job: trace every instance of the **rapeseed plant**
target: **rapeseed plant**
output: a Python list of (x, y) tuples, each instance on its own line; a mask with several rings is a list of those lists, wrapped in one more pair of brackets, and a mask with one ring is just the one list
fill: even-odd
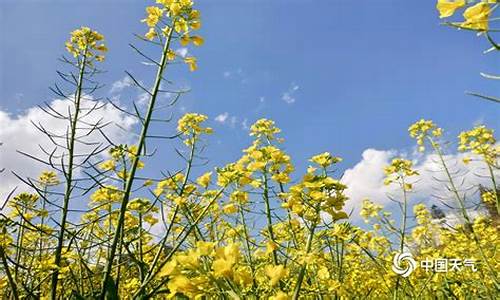
[[(84, 125), (99, 131), (103, 128), (102, 124), (82, 124), (77, 114), (82, 112), (81, 102), (100, 86), (86, 86), (88, 77), (98, 74), (97, 63), (102, 61), (107, 50), (103, 35), (85, 26), (72, 32), (66, 48), (73, 58), (64, 60), (77, 70), (78, 74), (62, 75), (63, 80), (75, 80), (70, 94), (56, 86), (55, 92), (72, 100), (73, 108), (64, 118), (68, 121), (68, 134), (60, 137), (45, 131), (60, 149), (52, 154), (48, 151), (48, 169), (37, 178), (22, 179), (31, 187), (31, 191), (18, 193), (8, 201), (8, 212), (0, 218), (0, 290), (5, 299), (256, 299), (418, 299), (451, 298), (464, 299), (497, 298), (499, 293), (498, 275), (500, 268), (498, 211), (491, 210), (474, 219), (470, 213), (470, 201), (460, 190), (460, 178), (452, 171), (445, 154), (447, 144), (443, 139), (443, 130), (430, 120), (421, 119), (409, 127), (409, 135), (416, 140), (418, 151), (433, 151), (446, 180), (436, 180), (450, 197), (462, 220), (452, 224), (445, 218), (435, 217), (423, 203), (411, 203), (410, 193), (419, 193), (416, 183), (421, 177), (411, 160), (396, 157), (384, 168), (386, 185), (398, 188), (399, 196), (392, 196), (402, 210), (400, 214), (387, 211), (373, 199), (364, 199), (358, 212), (367, 225), (363, 228), (355, 226), (345, 206), (350, 200), (345, 193), (348, 187), (335, 172), (342, 159), (327, 152), (312, 156), (304, 173), (297, 175), (292, 157), (284, 151), (282, 133), (273, 120), (259, 119), (250, 128), (251, 143), (236, 161), (195, 176), (194, 168), (204, 164), (201, 154), (213, 130), (206, 125), (208, 116), (189, 112), (177, 120), (176, 133), (171, 136), (155, 136), (150, 133), (151, 124), (156, 121), (169, 122), (156, 116), (158, 96), (163, 92), (167, 66), (183, 61), (192, 72), (197, 69), (197, 58), (179, 56), (173, 49), (173, 44), (203, 46), (203, 38), (193, 33), (201, 27), (200, 14), (191, 0), (157, 0), (155, 5), (147, 6), (144, 20), (147, 30), (140, 40), (160, 48), (159, 59), (153, 59), (134, 46), (133, 50), (153, 64), (156, 76), (152, 87), (146, 87), (130, 73), (131, 80), (149, 96), (148, 106), (143, 114), (134, 103), (134, 111), (129, 113), (139, 121), (141, 131), (132, 145), (100, 145), (83, 156), (76, 145), (83, 143)], [(481, 125), (459, 135), (458, 150), (470, 152), (488, 168), (492, 186), (477, 187), (481, 194), (481, 205), (500, 207), (497, 182), (499, 149), (493, 130)], [(456, 11), (465, 7), (464, 21), (455, 26), (481, 32), (488, 31), (496, 1), (438, 1), (437, 8), (442, 18), (452, 17)], [(149, 143), (154, 138), (178, 140), (182, 148), (175, 149), (185, 164), (183, 168), (166, 172), (160, 178), (146, 177), (139, 174), (148, 167)], [(406, 277), (393, 272), (393, 257), (406, 251), (417, 261), (449, 259), (455, 269), (444, 273), (418, 266)], [(89, 209), (75, 213), (70, 206), (80, 189)], [(170, 106), (174, 105), (185, 91), (177, 91)], [(453, 260), (464, 261), (461, 271)], [(77, 171), (84, 178), (75, 178)], [(62, 137), (64, 146), (56, 141)]]

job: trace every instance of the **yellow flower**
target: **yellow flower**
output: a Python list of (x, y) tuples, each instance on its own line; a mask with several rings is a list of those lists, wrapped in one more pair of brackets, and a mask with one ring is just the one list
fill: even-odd
[(188, 65), (191, 72), (192, 72), (198, 69), (197, 65), (197, 61), (195, 57), (186, 57), (184, 60), (184, 62)]
[(233, 203), (229, 203), (223, 207), (223, 212), (227, 214), (233, 214), (237, 212), (238, 210), (238, 206)]
[(170, 6), (169, 8), (172, 15), (175, 16), (179, 15), (180, 12), (182, 8), (180, 4), (176, 2), (173, 2)]
[(51, 171), (43, 171), (39, 177), (39, 179), (40, 183), (41, 183), (48, 186), (51, 185), (56, 185), (60, 183), (55, 172)]
[(199, 185), (205, 188), (207, 188), (210, 183), (211, 179), (212, 172), (208, 172), (199, 177), (196, 181)]
[(265, 268), (265, 272), (268, 277), (269, 277), (271, 286), (275, 286), (287, 273), (287, 271), (283, 265), (267, 265)]
[(175, 60), (176, 56), (176, 54), (173, 50), (169, 49), (167, 52), (167, 60), (171, 61)]
[(105, 161), (100, 164), (99, 163), (99, 168), (104, 171), (114, 170), (116, 168), (115, 161), (113, 160), (109, 160)]
[[(481, 125), (482, 126), (477, 126), (471, 130), (462, 132), (458, 137), (459, 139), (459, 144), (458, 151), (471, 151), (475, 154), (483, 156), (486, 162), (491, 165), (496, 165), (498, 157), (500, 153), (499, 148), (494, 146), (497, 142), (493, 130)], [(470, 160), (470, 158), (464, 159), (464, 163), (468, 163)]]
[(289, 295), (284, 292), (280, 291), (278, 293), (273, 296), (269, 297), (269, 300), (287, 300), (292, 299)]
[(440, 14), (440, 18), (444, 18), (452, 16), (455, 12), (458, 9), (466, 5), (465, 0), (455, 0), (457, 1), (449, 0), (438, 0), (436, 7)]
[[(432, 120), (427, 120), (421, 119), (410, 126), (408, 130), (410, 137), (415, 138), (418, 146), (418, 150), (421, 152), (425, 151), (425, 140), (434, 137), (439, 138), (443, 133), (442, 129), (436, 126)], [(437, 143), (433, 143), (432, 146), (437, 147), (438, 145)]]
[(149, 40), (153, 40), (157, 35), (156, 31), (155, 31), (154, 27), (151, 27), (145, 35), (145, 37)]
[(244, 204), (248, 202), (248, 193), (241, 191), (234, 191), (230, 196), (231, 201), (238, 202), (236, 203)]
[(488, 30), (489, 24), (488, 20), (491, 13), (491, 8), (489, 4), (484, 2), (480, 2), (466, 9), (463, 15), (466, 20), (460, 25), (463, 27), (476, 30), (483, 31)]
[(199, 46), (203, 45), (204, 41), (204, 39), (202, 37), (198, 36), (195, 36), (191, 37), (191, 40), (195, 46)]
[[(406, 177), (414, 176), (419, 174), (417, 171), (413, 170), (413, 163), (409, 160), (398, 158), (394, 158), (389, 166), (384, 167), (384, 171), (386, 175), (386, 177), (383, 184), (388, 185), (394, 182), (401, 183), (404, 179)], [(410, 191), (412, 188), (412, 184), (405, 182), (403, 187), (406, 191)]]
[(88, 58), (87, 63), (91, 66), (91, 61), (89, 58), (94, 57), (95, 61), (100, 61), (104, 60), (104, 53), (108, 51), (107, 47), (102, 43), (97, 43), (104, 39), (104, 36), (96, 31), (91, 30), (89, 27), (82, 27), (79, 29), (74, 30), (71, 34), (70, 40), (65, 43), (67, 51), (75, 57), (82, 55), (84, 55)]
[(154, 6), (149, 6), (146, 8), (147, 16), (147, 17), (140, 22), (144, 22), (150, 27), (154, 27), (159, 21), (163, 14), (163, 10), (158, 7)]
[(190, 25), (193, 30), (199, 30), (201, 27), (201, 21), (199, 20), (195, 20), (191, 22)]
[(266, 243), (266, 254), (269, 254), (278, 249), (278, 245), (274, 242), (270, 240), (269, 239)]
[(482, 201), (487, 204), (494, 205), (496, 202), (495, 196), (493, 191), (486, 191), (482, 193), (481, 196)]
[(330, 272), (326, 266), (322, 266), (318, 269), (317, 274), (319, 279), (324, 280), (328, 280), (330, 277)]
[(185, 145), (192, 145), (198, 138), (200, 134), (212, 134), (212, 128), (208, 127), (202, 127), (201, 124), (209, 118), (205, 115), (194, 113), (188, 113), (179, 119), (177, 128), (180, 134), (187, 137), (184, 141)]
[(338, 157), (334, 157), (330, 154), (331, 153), (325, 152), (324, 153), (314, 156), (309, 160), (325, 168), (335, 163), (337, 163), (341, 161), (342, 159)]
[(241, 285), (245, 287), (251, 285), (253, 280), (252, 273), (252, 272), (250, 267), (244, 267), (238, 267), (234, 273), (234, 281)]
[(199, 241), (196, 244), (196, 248), (199, 255), (202, 256), (208, 256), (212, 255), (213, 252), (215, 247), (215, 243), (211, 242)]
[(179, 33), (183, 32), (187, 32), (189, 29), (188, 22), (183, 18), (179, 18), (175, 23), (174, 27), (175, 31)]
[(230, 278), (232, 274), (232, 271), (234, 263), (233, 261), (221, 258), (222, 259), (217, 259), (213, 262), (212, 267), (212, 268), (214, 272), (214, 276), (217, 278), (223, 277)]

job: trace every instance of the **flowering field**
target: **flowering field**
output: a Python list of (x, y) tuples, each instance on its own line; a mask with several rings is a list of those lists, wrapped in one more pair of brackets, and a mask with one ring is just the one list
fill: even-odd
[[(218, 134), (209, 126), (206, 114), (188, 113), (176, 119), (160, 114), (161, 106), (174, 107), (182, 101), (185, 90), (169, 90), (171, 102), (158, 104), (170, 81), (170, 68), (188, 68), (196, 76), (197, 58), (191, 54), (180, 55), (176, 47), (202, 47), (205, 39), (196, 32), (202, 25), (200, 12), (192, 0), (157, 0), (145, 8), (144, 31), (137, 44), (155, 48), (154, 56), (133, 45), (132, 50), (149, 66), (154, 79), (150, 87), (128, 72), (129, 81), (146, 95), (145, 109), (134, 104), (126, 108), (115, 103), (96, 101), (100, 86), (101, 64), (109, 55), (105, 36), (92, 28), (83, 26), (71, 32), (65, 46), (67, 53), (62, 60), (65, 71), (58, 72), (61, 81), (51, 89), (59, 98), (70, 100), (71, 106), (56, 110), (49, 106), (42, 111), (52, 118), (63, 121), (68, 130), (54, 132), (37, 123), (32, 123), (50, 142), (53, 147), (43, 149), (43, 157), (24, 152), (25, 157), (43, 163), (46, 169), (36, 178), (17, 176), (21, 188), (12, 190), (5, 201), (0, 220), (0, 288), (2, 299), (405, 299), (497, 299), (500, 295), (500, 226), (499, 145), (491, 128), (481, 124), (464, 131), (451, 141), (444, 138), (446, 130), (429, 119), (408, 120), (408, 133), (418, 151), (432, 155), (442, 176), (434, 178), (440, 194), (447, 197), (445, 210), (412, 201), (421, 175), (410, 158), (396, 157), (384, 168), (384, 184), (396, 192), (389, 197), (397, 204), (397, 213), (388, 211), (374, 199), (365, 199), (356, 205), (364, 226), (354, 224), (352, 212), (346, 208), (348, 187), (337, 168), (342, 159), (328, 152), (293, 159), (307, 161), (309, 167), (303, 172), (297, 171), (283, 144), (286, 135), (273, 120), (261, 118), (249, 126), (248, 147), (242, 150), (240, 158), (214, 169), (206, 168), (203, 154), (209, 140)], [(489, 46), (488, 53), (500, 50), (492, 27), (497, 1), (438, 0), (436, 8), (450, 31), (459, 28), (462, 34), (475, 33)], [(108, 123), (88, 117), (93, 112), (112, 107), (137, 121), (138, 129), (132, 144), (117, 144), (105, 134)], [(180, 146), (174, 150), (185, 167), (165, 171), (159, 179), (148, 175), (148, 158), (160, 155), (149, 147), (154, 139)], [(463, 189), (463, 174), (455, 171), (457, 164), (467, 169), (471, 162), (480, 165), (484, 184), (469, 187), (466, 194)], [(170, 136), (157, 136), (151, 127), (158, 122), (167, 123), (176, 133)], [(489, 101), (493, 110), (498, 110), (500, 99), (474, 92), (477, 101)], [(454, 150), (464, 154), (460, 161), (451, 162), (448, 154)], [(104, 135), (106, 143), (94, 143), (94, 135)], [(446, 216), (450, 212), (457, 217), (452, 223)], [(83, 208), (75, 210), (73, 202), (83, 203)], [(490, 79), (500, 79), (494, 75), (484, 75)]]

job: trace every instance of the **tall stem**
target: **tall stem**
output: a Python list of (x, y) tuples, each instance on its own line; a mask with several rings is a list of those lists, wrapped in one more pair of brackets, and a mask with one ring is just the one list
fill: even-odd
[(13, 299), (18, 300), (19, 298), (17, 287), (15, 280), (12, 277), (8, 264), (3, 246), (0, 246), (0, 258), (5, 270), (4, 270), (8, 280), (9, 284), (10, 285)]
[[(407, 195), (405, 178), (403, 176), (401, 179), (401, 186), (403, 193), (403, 218), (401, 227), (400, 232), (401, 236), (400, 247), (400, 253), (402, 253), (403, 252), (405, 239), (407, 219), (407, 206), (408, 208), (407, 199)], [(393, 299), (397, 299), (398, 295), (399, 285), (400, 287), (400, 277), (398, 276), (396, 280), (396, 286), (394, 290)]]
[[(268, 231), (270, 240), (274, 243), (276, 243), (273, 231), (273, 227), (272, 220), (270, 203), (268, 182), (266, 173), (265, 172), (263, 177), (264, 183), (264, 188), (263, 195), (265, 203), (266, 213)], [(273, 249), (272, 252), (273, 260), (273, 262), (276, 266), (279, 262), (278, 261), (277, 253), (275, 249)]]
[[(433, 142), (432, 138), (429, 138), (431, 144), (436, 152), (445, 171), (447, 178), (450, 183), (452, 192), (453, 192), (460, 206), (462, 214), (465, 220), (467, 226), (472, 227), (472, 223), (468, 215), (466, 210), (464, 201), (459, 194), (455, 184), (452, 176), (444, 160), (443, 154), (439, 147)], [(488, 269), (491, 275), (497, 289), (500, 289), (500, 285), (495, 272), (491, 265), (488, 262), (481, 245), (478, 237), (474, 230), (472, 230), (472, 236), (478, 248), (482, 258)]]
[(60, 223), (60, 230), (58, 235), (57, 244), (54, 255), (54, 263), (56, 268), (52, 274), (51, 285), (51, 299), (56, 300), (57, 296), (57, 288), (60, 264), (61, 262), (61, 257), (68, 214), (68, 209), (73, 189), (73, 184), (74, 152), (78, 118), (80, 111), (81, 98), (84, 75), (87, 63), (87, 47), (84, 51), (82, 61), (80, 67), (74, 102), (75, 104), (75, 109), (73, 118), (70, 117), (71, 126), (70, 129), (70, 137), (68, 143), (68, 167), (65, 175), (66, 179), (66, 185), (64, 195), (62, 211)]
[(148, 110), (145, 118), (137, 147), (136, 154), (135, 152), (129, 175), (128, 175), (125, 189), (121, 205), (116, 229), (115, 230), (109, 256), (107, 259), (106, 266), (103, 278), (101, 293), (99, 299), (104, 299), (106, 295), (107, 287), (110, 284), (114, 284), (111, 281), (111, 272), (121, 233), (133, 184), (135, 179), (135, 175), (139, 161), (139, 156), (143, 150), (146, 139), (149, 126), (155, 106), (155, 103), (163, 76), (162, 75), (165, 69), (167, 62), (167, 56), (173, 34), (173, 30), (170, 30), (166, 43), (164, 45), (160, 63), (158, 67), (155, 82), (152, 89)]
[[(303, 265), (300, 270), (299, 273), (297, 280), (292, 299), (297, 300), (299, 297), (301, 287), (305, 274), (305, 273), (307, 266), (307, 261), (304, 261)], [(312, 243), (316, 226), (316, 222), (314, 222), (311, 226), (306, 246), (306, 255), (309, 254), (312, 247)]]
[(500, 199), (499, 194), (497, 190), (497, 186), (495, 177), (492, 166), (488, 163), (487, 162), (488, 169), (492, 180), (493, 188), (493, 193), (495, 196), (497, 210), (497, 214), (500, 215)]

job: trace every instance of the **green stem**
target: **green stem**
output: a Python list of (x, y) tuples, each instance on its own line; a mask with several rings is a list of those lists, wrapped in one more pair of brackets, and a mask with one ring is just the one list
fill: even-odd
[(495, 177), (492, 166), (488, 163), (487, 162), (488, 169), (492, 180), (493, 188), (493, 192), (495, 196), (497, 210), (497, 214), (500, 215), (500, 199), (499, 194), (497, 190), (497, 186)]
[[(225, 185), (217, 193), (214, 197), (203, 210), (190, 227), (186, 231), (183, 236), (178, 242), (175, 247), (171, 250), (164, 260), (160, 263), (156, 271), (150, 274), (143, 283), (139, 289), (132, 298), (136, 298), (137, 296), (141, 295), (151, 280), (153, 280), (158, 273), (166, 263), (168, 263), (173, 256), (179, 249), (184, 242), (188, 237), (195, 227), (203, 218), (206, 214), (210, 208), (225, 190)], [(149, 294), (145, 296), (145, 299), (150, 299), (150, 297), (156, 293), (161, 287), (164, 284), (170, 279), (167, 277), (160, 282)]]
[[(297, 300), (299, 297), (301, 287), (305, 274), (307, 266), (307, 261), (304, 261), (303, 265), (300, 270), (299, 273), (297, 280), (292, 299)], [(314, 232), (317, 225), (315, 221), (311, 226), (306, 246), (306, 255), (308, 255), (309, 254), (312, 247), (312, 243), (314, 235)]]
[(152, 89), (149, 106), (143, 125), (136, 153), (135, 152), (130, 172), (127, 178), (126, 186), (120, 208), (118, 220), (113, 239), (110, 251), (110, 254), (107, 260), (102, 283), (102, 288), (99, 299), (105, 299), (108, 284), (112, 284), (111, 279), (111, 273), (115, 256), (117, 251), (117, 247), (121, 233), (133, 184), (135, 180), (135, 175), (139, 161), (140, 154), (143, 150), (146, 139), (149, 126), (155, 106), (157, 96), (163, 76), (162, 75), (165, 69), (167, 62), (167, 56), (171, 41), (173, 32), (171, 29), (164, 47), (158, 68), (155, 82)]
[[(268, 182), (266, 173), (264, 173), (263, 179), (264, 183), (264, 187), (263, 196), (265, 204), (266, 211), (266, 215), (268, 231), (270, 240), (274, 243), (276, 243), (273, 231), (273, 227), (272, 220), (270, 203), (269, 194)], [(273, 249), (272, 253), (273, 257), (273, 261), (274, 265), (278, 265), (279, 264), (276, 250)]]
[[(403, 191), (403, 218), (401, 227), (400, 232), (401, 236), (400, 247), (400, 253), (403, 253), (405, 238), (406, 231), (407, 217), (407, 206), (408, 208), (407, 201), (407, 195), (405, 178), (402, 175), (401, 180), (401, 187)], [(398, 276), (396, 280), (396, 285), (393, 296), (393, 300), (398, 298), (398, 294), (400, 283), (401, 278)]]
[[(460, 206), (462, 214), (465, 220), (467, 226), (468, 226), (472, 229), (472, 223), (466, 211), (464, 200), (460, 196), (457, 189), (452, 176), (444, 160), (443, 154), (438, 145), (433, 142), (432, 138), (429, 137), (432, 146), (436, 152), (445, 171), (447, 178), (450, 183), (452, 192), (453, 192)], [(500, 289), (500, 285), (499, 285), (497, 277), (494, 270), (488, 261), (480, 243), (479, 239), (473, 229), (472, 232), (472, 236), (474, 240), (477, 245), (482, 258), (488, 269), (491, 274), (493, 280), (497, 289)]]
[(84, 75), (87, 62), (87, 47), (84, 52), (79, 72), (77, 87), (75, 94), (75, 109), (73, 119), (71, 119), (70, 136), (68, 150), (68, 167), (65, 175), (66, 179), (66, 183), (60, 225), (61, 226), (58, 237), (57, 244), (54, 255), (54, 264), (57, 266), (52, 275), (51, 286), (51, 299), (56, 300), (57, 296), (57, 288), (60, 265), (65, 232), (68, 213), (69, 202), (71, 198), (73, 188), (72, 184), (73, 180), (74, 156), (75, 140), (76, 135), (78, 118), (80, 110), (81, 99)]
[(11, 288), (12, 296), (15, 300), (18, 300), (19, 298), (17, 287), (16, 283), (12, 277), (7, 261), (4, 248), (0, 245), (0, 258), (4, 267), (4, 270)]

